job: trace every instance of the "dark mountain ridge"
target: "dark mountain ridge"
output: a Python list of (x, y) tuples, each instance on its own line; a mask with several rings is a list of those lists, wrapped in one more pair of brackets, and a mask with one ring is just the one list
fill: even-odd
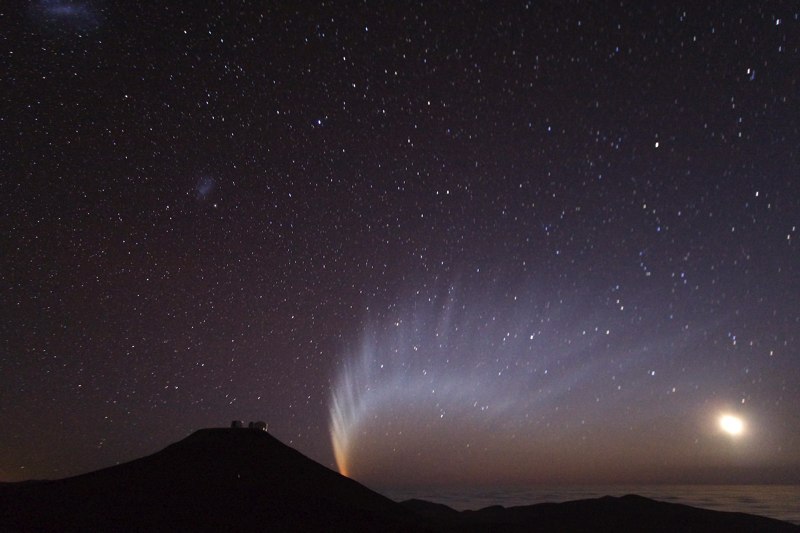
[(636, 496), (506, 508), (495, 506), (477, 511), (458, 512), (441, 504), (412, 500), (399, 504), (311, 460), (261, 430), (227, 429), (203, 429), (155, 454), (117, 466), (62, 480), (0, 484), (0, 531), (478, 531), (678, 531), (799, 531), (798, 527), (780, 521), (738, 513), (725, 513), (654, 501)]
[(343, 476), (307, 458), (263, 431), (225, 428), (200, 430), (155, 454), (120, 465), (66, 479), (28, 484), (10, 484), (0, 487), (0, 525), (13, 528), (55, 530), (158, 530), (234, 530), (253, 527), (262, 530), (346, 530), (352, 523), (399, 530), (415, 521), (413, 514), (392, 501)]

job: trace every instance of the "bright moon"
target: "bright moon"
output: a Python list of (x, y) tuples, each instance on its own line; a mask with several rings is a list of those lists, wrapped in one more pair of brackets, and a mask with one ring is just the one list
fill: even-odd
[(740, 435), (743, 431), (744, 427), (744, 423), (740, 418), (730, 415), (724, 415), (720, 418), (719, 422), (721, 429), (732, 436), (736, 436)]

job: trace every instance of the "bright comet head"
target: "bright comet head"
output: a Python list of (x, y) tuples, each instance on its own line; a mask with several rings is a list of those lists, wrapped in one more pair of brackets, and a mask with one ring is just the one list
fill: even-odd
[(719, 422), (720, 428), (725, 432), (732, 436), (736, 436), (741, 435), (744, 429), (744, 424), (742, 420), (738, 417), (731, 415), (724, 415), (720, 417)]

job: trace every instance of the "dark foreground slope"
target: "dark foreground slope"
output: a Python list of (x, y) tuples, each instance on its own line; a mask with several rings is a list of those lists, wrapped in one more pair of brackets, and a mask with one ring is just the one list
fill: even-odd
[(357, 531), (634, 531), (799, 531), (795, 526), (774, 520), (741, 514), (709, 511), (632, 496), (510, 508), (495, 507), (460, 513), (442, 505), (413, 500), (400, 505), (312, 461), (264, 432), (246, 429), (209, 429), (200, 431), (156, 454), (125, 464), (76, 477), (55, 481), (0, 484), (0, 532), (11, 531)]
[(412, 512), (359, 484), (307, 458), (265, 432), (247, 429), (207, 429), (201, 430), (153, 455), (121, 465), (63, 480), (0, 486), (0, 529), (71, 531), (232, 531), (243, 530), (266, 531), (351, 531), (353, 527), (363, 530), (405, 531), (417, 521)]

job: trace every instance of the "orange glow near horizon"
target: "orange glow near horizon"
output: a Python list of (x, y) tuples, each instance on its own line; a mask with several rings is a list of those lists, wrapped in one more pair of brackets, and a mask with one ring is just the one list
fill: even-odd
[(332, 434), (332, 440), (334, 456), (338, 471), (342, 475), (346, 477), (350, 477), (346, 454), (344, 448), (339, 440), (337, 440), (336, 436)]

